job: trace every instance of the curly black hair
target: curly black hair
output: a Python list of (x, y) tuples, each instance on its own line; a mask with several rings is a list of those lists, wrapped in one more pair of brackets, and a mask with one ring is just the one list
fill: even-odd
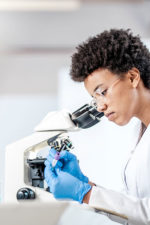
[(76, 48), (78, 50), (72, 56), (72, 62), (70, 74), (71, 78), (75, 81), (81, 82), (84, 81), (87, 76), (99, 68), (103, 68), (107, 69), (113, 73), (119, 75), (123, 74), (127, 72), (134, 67), (135, 67), (140, 71), (140, 75), (146, 88), (150, 88), (150, 53), (146, 46), (142, 42), (139, 36), (133, 36), (133, 35), (130, 29), (125, 30), (121, 29), (112, 29), (109, 31), (105, 31), (95, 36), (90, 38), (85, 42), (84, 42)]

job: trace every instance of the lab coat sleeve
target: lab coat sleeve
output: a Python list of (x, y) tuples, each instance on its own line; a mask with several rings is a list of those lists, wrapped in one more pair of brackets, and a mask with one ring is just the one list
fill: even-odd
[[(124, 223), (122, 224), (141, 225), (150, 225), (150, 199), (148, 198), (139, 199), (131, 196), (114, 191), (106, 189), (102, 187), (93, 186), (89, 202), (89, 206), (96, 209), (98, 211), (104, 212), (113, 220), (118, 217), (118, 220), (114, 220), (117, 222)], [(119, 219), (123, 219), (122, 221)]]

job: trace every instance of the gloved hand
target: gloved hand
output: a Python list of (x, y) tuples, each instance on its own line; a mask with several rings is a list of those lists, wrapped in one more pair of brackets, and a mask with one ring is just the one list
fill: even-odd
[[(80, 180), (84, 182), (88, 183), (89, 180), (88, 177), (84, 176), (80, 169), (78, 161), (76, 156), (73, 154), (65, 150), (61, 152), (60, 153), (60, 158), (56, 165), (56, 169), (58, 167), (60, 167), (63, 172), (66, 172), (74, 176)], [(47, 158), (47, 159), (52, 166), (52, 162), (57, 152), (53, 147), (51, 150), (50, 148), (49, 154)]]
[(63, 171), (59, 168), (53, 169), (48, 160), (46, 160), (45, 163), (46, 166), (44, 171), (45, 179), (52, 193), (56, 199), (68, 199), (72, 200), (77, 201), (82, 204), (84, 196), (91, 188), (91, 185), (82, 181), (71, 175), (70, 174)]

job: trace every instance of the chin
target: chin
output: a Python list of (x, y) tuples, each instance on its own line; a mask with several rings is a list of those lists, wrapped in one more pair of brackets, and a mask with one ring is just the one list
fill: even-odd
[(119, 121), (115, 120), (117, 121), (113, 121), (114, 123), (120, 126), (124, 126), (128, 124), (130, 120), (117, 120)]

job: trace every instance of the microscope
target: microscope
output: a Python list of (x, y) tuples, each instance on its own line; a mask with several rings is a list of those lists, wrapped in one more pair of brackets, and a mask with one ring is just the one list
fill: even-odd
[(5, 162), (5, 174), (4, 197), (4, 202), (20, 202), (20, 200), (27, 200), (47, 202), (52, 201), (56, 201), (52, 195), (44, 180), (44, 169), (45, 167), (44, 162), (50, 148), (53, 147), (59, 152), (65, 150), (71, 150), (73, 147), (68, 135), (69, 132), (79, 131), (82, 129), (86, 129), (91, 127), (98, 123), (104, 114), (102, 112), (98, 112), (95, 107), (90, 105), (91, 104), (86, 104), (72, 113), (65, 110), (51, 112), (42, 120), (40, 124), (35, 127), (35, 132), (29, 136), (9, 145), (6, 147)]

